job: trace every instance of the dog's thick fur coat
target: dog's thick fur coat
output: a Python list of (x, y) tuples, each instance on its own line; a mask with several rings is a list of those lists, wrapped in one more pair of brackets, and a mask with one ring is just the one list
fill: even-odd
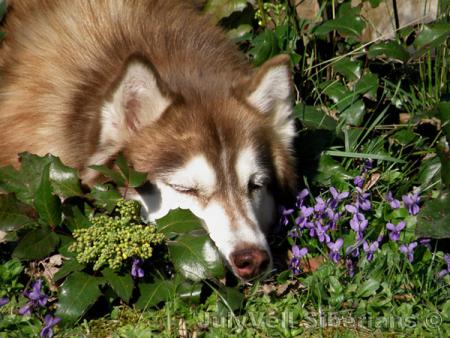
[[(98, 177), (86, 167), (92, 164), (109, 164), (121, 150), (136, 170), (146, 171), (150, 182), (160, 182), (159, 204), (164, 204), (164, 189), (171, 187), (171, 206), (191, 207), (205, 221), (213, 239), (236, 272), (236, 259), (230, 258), (236, 251), (249, 250), (258, 257), (253, 248), (267, 251), (267, 245), (259, 234), (273, 219), (273, 201), (253, 190), (282, 191), (294, 187), (293, 161), (290, 148), (294, 134), (291, 111), (288, 57), (278, 56), (255, 71), (219, 29), (211, 25), (206, 17), (200, 16), (186, 1), (164, 0), (97, 0), (93, 1), (53, 0), (9, 0), (9, 11), (3, 27), (7, 34), (0, 51), (0, 165), (18, 165), (17, 153), (25, 151), (42, 155), (49, 153), (59, 156), (63, 162), (80, 170), (86, 183), (92, 184)], [(233, 231), (243, 223), (250, 229), (245, 236), (259, 239), (234, 237), (221, 247), (218, 236), (213, 234), (214, 221), (208, 220), (215, 204), (227, 215), (227, 231)], [(202, 171), (207, 166), (213, 174), (191, 179), (185, 172)], [(262, 269), (246, 269), (238, 275), (246, 279)], [(178, 202), (188, 197), (196, 200), (188, 203)], [(255, 203), (265, 207), (256, 212)], [(254, 163), (247, 163), (242, 154)]]

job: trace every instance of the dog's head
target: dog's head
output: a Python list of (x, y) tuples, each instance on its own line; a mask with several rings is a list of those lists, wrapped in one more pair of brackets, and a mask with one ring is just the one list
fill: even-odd
[(249, 279), (268, 270), (271, 265), (272, 259), (265, 235), (276, 216), (275, 199), (276, 194), (293, 188), (295, 179), (291, 146), (295, 131), (291, 113), (291, 90), (288, 60), (287, 56), (279, 56), (269, 61), (247, 78), (237, 80), (227, 95), (208, 99), (177, 97), (165, 90), (155, 70), (139, 61), (130, 62), (109, 101), (104, 105), (100, 149), (92, 158), (92, 162), (102, 162), (121, 149), (130, 163), (136, 170), (148, 173), (151, 189), (141, 189), (138, 196), (151, 219), (162, 217), (171, 209), (180, 208), (189, 209), (203, 221), (210, 236), (236, 275), (243, 279)]

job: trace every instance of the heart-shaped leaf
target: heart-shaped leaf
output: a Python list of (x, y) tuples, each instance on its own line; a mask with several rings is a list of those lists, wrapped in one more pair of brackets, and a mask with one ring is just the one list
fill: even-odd
[(208, 0), (203, 10), (210, 15), (213, 19), (216, 22), (231, 15), (233, 13), (238, 12), (242, 12), (246, 8), (247, 4), (247, 0)]
[(419, 214), (416, 229), (416, 233), (417, 237), (423, 237), (440, 239), (443, 238), (450, 238), (450, 203), (449, 190), (441, 193), (441, 195), (436, 199), (426, 202)]
[(330, 117), (326, 113), (319, 109), (313, 106), (309, 106), (301, 103), (295, 106), (294, 111), (295, 117), (299, 119), (302, 123), (304, 127), (311, 129), (324, 129), (332, 131), (336, 130), (337, 125), (337, 121)]

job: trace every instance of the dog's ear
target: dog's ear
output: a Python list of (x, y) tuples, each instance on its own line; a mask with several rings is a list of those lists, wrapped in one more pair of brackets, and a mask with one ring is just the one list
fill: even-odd
[[(133, 59), (127, 63), (122, 75), (113, 87), (109, 96), (103, 103), (101, 110), (100, 127), (100, 134), (97, 148), (95, 152), (89, 160), (89, 165), (101, 165), (106, 164), (112, 160), (117, 153), (121, 151), (124, 145), (130, 137), (143, 128), (158, 120), (171, 103), (172, 101), (169, 95), (163, 90), (157, 73), (151, 66), (138, 59)], [(82, 171), (82, 179), (87, 185), (92, 185), (98, 177), (98, 173), (89, 169)]]
[(250, 106), (254, 108), (260, 113), (266, 115), (270, 120), (272, 124), (274, 133), (278, 136), (279, 142), (274, 142), (273, 151), (274, 163), (281, 186), (287, 191), (295, 189), (296, 179), (292, 154), (293, 141), (296, 134), (295, 125), (292, 115), (292, 88), (290, 66), (290, 61), (288, 55), (279, 55), (269, 60), (260, 67), (249, 80), (240, 85), (240, 94), (244, 93), (244, 98)]
[(271, 59), (262, 65), (256, 72), (247, 84), (246, 93), (246, 101), (253, 107), (262, 113), (270, 116), (272, 120), (275, 130), (280, 136), (282, 141), (287, 148), (291, 147), (292, 140), (295, 135), (295, 129), (292, 117), (292, 99), (291, 95), (292, 89), (290, 71), (290, 61), (288, 55), (280, 55)]
[(132, 60), (128, 64), (112, 93), (112, 99), (104, 105), (102, 113), (102, 137), (110, 141), (121, 139), (126, 139), (129, 135), (134, 133), (143, 127), (150, 124), (158, 119), (171, 103), (170, 98), (161, 88), (156, 71), (142, 61), (138, 60)]

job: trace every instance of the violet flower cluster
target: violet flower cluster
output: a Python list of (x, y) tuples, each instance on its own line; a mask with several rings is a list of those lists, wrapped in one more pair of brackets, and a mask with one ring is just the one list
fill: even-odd
[[(301, 273), (301, 261), (308, 253), (308, 247), (299, 248), (298, 243), (309, 242), (314, 239), (316, 244), (325, 248), (330, 260), (337, 263), (343, 258), (350, 275), (354, 273), (355, 263), (359, 260), (362, 252), (369, 263), (374, 259), (384, 241), (399, 242), (399, 253), (403, 254), (409, 262), (413, 262), (415, 249), (419, 244), (429, 247), (429, 240), (423, 238), (417, 242), (405, 243), (404, 233), (407, 225), (405, 221), (394, 219), (388, 221), (378, 234), (373, 233), (375, 228), (371, 228), (371, 222), (374, 222), (375, 212), (373, 208), (371, 192), (367, 190), (369, 172), (373, 167), (371, 161), (366, 161), (359, 175), (353, 179), (354, 191), (340, 191), (333, 186), (318, 196), (311, 196), (310, 190), (304, 189), (298, 193), (295, 208), (281, 207), (280, 212), (280, 226), (286, 226), (293, 223), (289, 235), (292, 245), (292, 256), (289, 267), (295, 276)], [(384, 196), (384, 203), (394, 210), (404, 207), (410, 215), (415, 216), (420, 212), (420, 199), (419, 192), (415, 191), (402, 196), (401, 199), (396, 199), (392, 192), (388, 191)], [(353, 243), (347, 243), (349, 239), (354, 238)], [(444, 275), (447, 270), (443, 270), (440, 274)], [(380, 220), (377, 219), (375, 223), (379, 225)], [(345, 235), (354, 233), (354, 237)]]
[[(40, 307), (45, 308), (47, 305), (49, 297), (42, 289), (42, 280), (38, 279), (32, 284), (31, 291), (24, 291), (23, 294), (28, 300), (28, 301), (23, 307), (19, 309), (18, 313), (22, 315), (30, 315), (35, 310)], [(49, 338), (53, 337), (53, 327), (59, 323), (61, 319), (59, 317), (55, 317), (50, 314), (47, 314), (44, 319), (44, 325), (40, 333), (40, 337), (45, 337)]]

